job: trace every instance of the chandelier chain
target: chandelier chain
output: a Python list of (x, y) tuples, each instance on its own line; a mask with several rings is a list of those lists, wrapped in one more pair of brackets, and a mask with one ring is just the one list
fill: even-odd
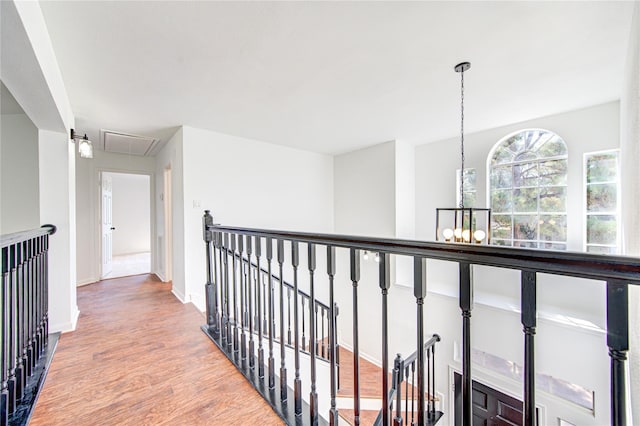
[(461, 131), (461, 140), (460, 144), (461, 158), (460, 181), (460, 192), (459, 207), (464, 209), (464, 169), (465, 165), (464, 146), (464, 70), (459, 74), (461, 74)]

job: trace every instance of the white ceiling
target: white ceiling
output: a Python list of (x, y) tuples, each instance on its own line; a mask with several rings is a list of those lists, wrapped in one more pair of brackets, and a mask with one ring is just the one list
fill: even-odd
[(40, 2), (76, 118), (76, 128), (96, 139), (101, 128), (165, 139), (182, 124), (324, 153), (339, 153), (393, 139), (404, 139), (420, 144), (458, 135), (459, 129), (459, 78), (452, 66), (466, 59), (473, 65), (466, 75), (466, 131), (471, 132), (619, 99), (634, 2), (398, 2), (75, 2), (51, 2)]

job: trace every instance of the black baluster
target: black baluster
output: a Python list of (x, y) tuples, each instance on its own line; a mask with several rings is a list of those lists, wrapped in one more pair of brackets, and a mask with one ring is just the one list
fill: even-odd
[(393, 421), (394, 426), (403, 426), (402, 411), (402, 377), (404, 368), (403, 361), (400, 354), (397, 355), (394, 361), (394, 372), (393, 376), (394, 386), (396, 390), (396, 414)]
[(303, 295), (301, 298), (301, 306), (302, 314), (301, 318), (302, 322), (302, 333), (301, 340), (302, 338), (301, 346), (302, 350), (306, 350), (306, 345), (305, 324), (305, 314), (304, 316), (305, 310), (305, 301), (306, 299)]
[(427, 387), (427, 393), (426, 391), (427, 399), (427, 407), (426, 411), (428, 416), (430, 416), (431, 410), (432, 400), (431, 377), (431, 372), (430, 368), (431, 360), (430, 354), (431, 356), (430, 348), (427, 348), (426, 353), (427, 360), (426, 361), (426, 365)]
[(244, 248), (244, 235), (238, 235), (238, 250), (240, 265), (240, 269), (239, 273), (240, 277), (240, 305), (241, 335), (241, 351), (242, 368), (246, 370), (247, 358), (247, 343), (245, 330), (247, 326), (246, 319), (246, 306), (247, 302), (246, 287), (247, 276), (245, 273)]
[(627, 357), (626, 353), (629, 349), (628, 310), (628, 284), (622, 281), (612, 280), (607, 282), (607, 344), (611, 361), (611, 425), (616, 426), (627, 425), (626, 416), (625, 363)]
[(247, 279), (247, 290), (249, 327), (249, 368), (253, 371), (255, 368), (255, 353), (254, 330), (254, 314), (252, 292), (252, 280), (253, 282), (251, 257), (252, 253), (252, 238), (248, 234), (246, 237), (247, 259), (248, 270)]
[(267, 319), (268, 311), (269, 292), (267, 290), (267, 283), (271, 282), (271, 277), (263, 274), (262, 287), (262, 302), (263, 300), (262, 307), (263, 305), (262, 314), (262, 326), (263, 334), (267, 333), (268, 327)]
[(311, 340), (312, 348), (311, 350), (318, 356), (319, 356), (317, 340), (319, 335), (318, 332), (319, 325), (318, 316), (318, 306), (317, 302), (313, 301), (309, 303), (313, 306), (314, 306), (314, 314), (313, 312), (314, 318), (315, 332), (314, 336), (309, 340)]
[(310, 420), (312, 425), (318, 425), (318, 397), (316, 387), (316, 353), (315, 349), (316, 343), (317, 327), (315, 323), (315, 310), (312, 308), (316, 305), (315, 294), (314, 274), (316, 267), (316, 250), (314, 244), (308, 243), (308, 264), (310, 284), (309, 315), (310, 345), (311, 378), (310, 395)]
[(222, 322), (222, 334), (221, 341), (222, 345), (228, 347), (230, 343), (229, 322), (228, 296), (229, 288), (229, 283), (228, 250), (229, 244), (228, 237), (228, 233), (221, 233), (221, 251), (222, 261), (221, 270), (222, 274), (221, 281), (221, 300)]
[(269, 319), (268, 324), (269, 351), (268, 358), (268, 372), (269, 376), (268, 381), (268, 386), (271, 391), (275, 388), (275, 364), (273, 350), (274, 317), (273, 308), (273, 279), (272, 270), (273, 248), (273, 243), (271, 238), (266, 238), (266, 253), (268, 277), (268, 315)]
[(353, 330), (354, 382), (354, 424), (357, 426), (360, 424), (360, 381), (359, 358), (359, 349), (358, 314), (358, 283), (360, 279), (360, 251), (352, 248), (350, 251), (350, 260), (351, 278), (353, 290)]
[(289, 287), (287, 287), (287, 324), (288, 324), (287, 337), (288, 337), (287, 342), (290, 345), (292, 345), (292, 339), (291, 318), (291, 299), (292, 289)]
[(297, 272), (299, 264), (299, 253), (298, 242), (292, 240), (292, 264), (293, 268), (294, 290), (294, 341), (295, 369), (294, 381), (295, 415), (300, 416), (302, 412), (302, 391), (300, 375), (300, 359), (299, 324), (298, 299), (299, 295), (298, 282), (298, 276)]
[(9, 311), (8, 315), (9, 321), (8, 327), (9, 333), (8, 345), (9, 344), (8, 360), (10, 364), (8, 380), (7, 385), (9, 398), (8, 405), (10, 414), (15, 410), (18, 397), (18, 373), (17, 369), (18, 351), (18, 298), (17, 268), (18, 256), (18, 243), (9, 246), (9, 266), (8, 281)]
[(33, 291), (33, 239), (31, 239), (26, 241), (25, 247), (26, 251), (26, 255), (25, 256), (26, 262), (24, 270), (25, 276), (24, 312), (25, 352), (24, 359), (25, 365), (25, 385), (26, 383), (26, 379), (32, 375), (33, 369), (35, 366), (35, 358), (32, 335), (33, 321), (32, 313)]
[(284, 240), (277, 240), (277, 259), (279, 267), (280, 287), (279, 297), (280, 303), (280, 310), (279, 314), (280, 326), (280, 393), (281, 401), (284, 402), (287, 400), (287, 373), (285, 359), (284, 307), (284, 277), (283, 273), (284, 253)]
[(334, 277), (336, 272), (335, 253), (335, 247), (327, 246), (327, 272), (329, 279), (329, 297), (330, 313), (327, 315), (331, 318), (329, 326), (329, 349), (330, 371), (330, 413), (329, 418), (330, 422), (330, 426), (337, 426), (339, 423), (338, 414), (338, 410), (336, 406), (337, 382), (336, 357), (336, 332), (335, 323), (333, 319), (335, 315), (334, 292)]
[(411, 377), (412, 375), (411, 381), (412, 385), (411, 390), (411, 426), (415, 425), (415, 415), (414, 417), (415, 411), (415, 362), (414, 360), (411, 364)]
[(321, 307), (321, 346), (321, 351), (322, 358), (327, 359), (329, 359), (328, 358), (326, 354), (326, 344), (325, 339), (326, 341), (325, 326), (325, 313), (326, 309), (323, 307)]
[(22, 399), (26, 383), (23, 353), (24, 347), (24, 277), (23, 273), (24, 251), (24, 241), (17, 244), (17, 271), (16, 275), (17, 279), (16, 283), (17, 307), (16, 325), (17, 347), (16, 378), (16, 401)]
[(424, 300), (426, 296), (426, 259), (418, 257), (414, 257), (414, 296), (416, 297), (417, 313), (417, 361), (418, 399), (417, 406), (418, 412), (417, 416), (419, 425), (424, 425), (425, 421), (424, 419), (425, 409), (424, 403), (425, 395), (425, 379), (424, 375), (425, 371), (424, 350)]
[[(405, 381), (404, 379), (405, 387), (405, 419), (408, 420), (409, 416), (409, 410), (408, 406), (409, 396), (409, 378), (410, 366), (405, 365), (404, 371), (405, 375)], [(411, 364), (413, 365), (415, 362), (414, 360)], [(412, 393), (413, 391), (413, 383), (412, 385)], [(413, 401), (412, 399), (412, 403), (413, 405)]]
[(223, 233), (218, 231), (216, 240), (218, 263), (219, 266), (216, 280), (217, 300), (217, 307), (218, 315), (216, 319), (217, 320), (218, 332), (222, 343), (224, 340), (224, 280), (224, 275), (223, 246)]
[(2, 363), (0, 397), (0, 425), (8, 425), (9, 405), (9, 391), (8, 387), (9, 373), (9, 367), (10, 358), (9, 353), (10, 345), (9, 341), (10, 335), (9, 329), (10, 317), (10, 310), (9, 305), (10, 301), (9, 284), (9, 247), (3, 247), (1, 252), (2, 260), (2, 281), (0, 289), (0, 296), (2, 327), (0, 331), (1, 337), (2, 352), (1, 357)]
[(262, 304), (262, 297), (261, 272), (261, 239), (259, 236), (255, 236), (255, 254), (257, 262), (256, 264), (257, 278), (256, 284), (257, 312), (258, 322), (257, 320), (258, 336), (258, 375), (260, 378), (264, 378), (264, 354), (263, 343)]
[(523, 424), (527, 426), (532, 426), (536, 425), (535, 391), (535, 370), (534, 339), (536, 328), (536, 273), (531, 271), (521, 271), (521, 321), (523, 326), (524, 338), (524, 401)]
[(460, 298), (460, 306), (462, 313), (463, 328), (462, 331), (462, 368), (463, 372), (462, 377), (462, 423), (466, 425), (471, 425), (473, 420), (472, 397), (471, 358), (471, 312), (473, 308), (473, 296), (472, 273), (471, 265), (467, 263), (459, 263), (460, 288), (459, 292)]
[[(431, 368), (432, 374), (432, 385), (433, 393), (432, 397), (435, 398), (436, 392), (435, 381), (435, 341), (432, 347), (431, 346), (432, 358), (432, 364)], [(435, 421), (435, 399), (434, 400), (434, 402), (432, 406), (432, 417)], [(440, 338), (438, 335), (434, 335), (435, 339), (436, 337), (436, 342), (440, 342)]]
[(389, 383), (388, 370), (389, 366), (388, 351), (388, 291), (390, 287), (390, 255), (387, 253), (380, 253), (379, 274), (379, 285), (381, 289), (382, 299), (382, 386), (382, 398), (383, 402), (382, 411), (382, 420), (384, 426), (388, 426), (390, 418), (389, 407)]
[[(239, 326), (238, 321), (237, 288), (238, 284), (237, 279), (237, 272), (238, 264), (237, 260), (238, 256), (236, 250), (236, 234), (230, 234), (230, 246), (232, 253), (232, 274), (233, 296), (233, 351), (235, 363), (239, 363), (240, 358), (239, 347), (239, 332), (238, 328)], [(242, 265), (241, 261), (239, 265)]]

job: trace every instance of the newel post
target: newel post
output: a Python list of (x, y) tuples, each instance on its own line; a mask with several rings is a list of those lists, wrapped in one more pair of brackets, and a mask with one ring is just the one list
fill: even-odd
[(213, 252), (212, 252), (214, 236), (213, 227), (213, 218), (209, 210), (205, 210), (203, 217), (203, 238), (206, 248), (206, 260), (207, 280), (205, 286), (206, 308), (207, 325), (214, 335), (217, 335), (216, 318), (217, 314), (216, 297), (213, 266)]

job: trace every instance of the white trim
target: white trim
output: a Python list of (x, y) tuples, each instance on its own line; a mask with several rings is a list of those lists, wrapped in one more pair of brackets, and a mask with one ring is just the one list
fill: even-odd
[(53, 324), (49, 324), (49, 332), (54, 333), (58, 332), (65, 333), (75, 331), (78, 321), (80, 312), (76, 306), (74, 306), (74, 311), (71, 316), (72, 317), (71, 321), (62, 323)]
[(172, 286), (171, 292), (180, 302), (184, 304), (189, 303), (188, 301), (187, 303), (185, 296), (181, 293), (177, 291), (175, 287)]

